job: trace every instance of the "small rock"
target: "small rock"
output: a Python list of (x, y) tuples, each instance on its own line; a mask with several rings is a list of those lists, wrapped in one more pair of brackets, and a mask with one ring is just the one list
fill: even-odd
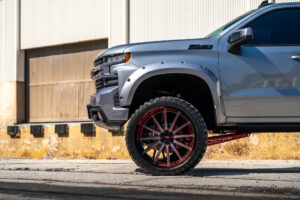
[(55, 157), (53, 153), (52, 152), (48, 152), (44, 154), (43, 159), (53, 159)]
[(250, 134), (250, 143), (254, 145), (258, 145), (259, 141), (259, 139), (257, 135), (252, 134), (251, 136)]

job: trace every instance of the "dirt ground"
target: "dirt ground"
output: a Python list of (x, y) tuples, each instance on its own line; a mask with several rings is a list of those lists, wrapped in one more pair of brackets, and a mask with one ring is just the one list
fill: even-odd
[[(87, 135), (80, 132), (80, 126), (76, 124), (70, 126), (70, 130), (69, 134), (60, 136), (55, 133), (54, 125), (45, 125), (45, 134), (41, 137), (34, 137), (30, 132), (29, 126), (25, 126), (21, 128), (21, 132), (18, 137), (13, 138), (8, 135), (6, 128), (0, 128), (0, 158), (23, 158), (46, 159), (130, 159), (125, 143), (125, 139), (123, 135), (113, 134), (103, 129), (97, 127), (94, 135)], [(264, 160), (268, 159), (279, 160), (300, 160), (300, 133), (257, 133), (249, 135), (250, 137), (245, 138), (208, 147), (203, 160)]]

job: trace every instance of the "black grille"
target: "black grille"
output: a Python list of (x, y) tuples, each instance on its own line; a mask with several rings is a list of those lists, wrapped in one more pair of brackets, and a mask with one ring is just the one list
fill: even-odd
[(104, 79), (100, 78), (96, 80), (95, 81), (96, 91), (98, 92), (99, 91), (103, 88), (104, 88), (103, 80)]
[(101, 58), (94, 61), (94, 66), (96, 66), (103, 63), (104, 59), (105, 58)]
[(95, 80), (96, 91), (98, 92), (102, 89), (106, 87), (116, 85), (118, 84), (118, 80), (117, 77), (108, 77), (106, 78), (100, 78)]
[(118, 107), (119, 105), (120, 107), (119, 100), (119, 93), (116, 93), (114, 96), (114, 105)]

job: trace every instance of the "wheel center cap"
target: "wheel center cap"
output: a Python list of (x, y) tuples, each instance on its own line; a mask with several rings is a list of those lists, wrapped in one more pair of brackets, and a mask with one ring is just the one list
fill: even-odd
[(167, 131), (162, 132), (160, 136), (161, 136), (161, 142), (166, 143), (164, 144), (169, 144), (173, 142), (174, 141), (173, 134), (173, 133), (166, 130)]

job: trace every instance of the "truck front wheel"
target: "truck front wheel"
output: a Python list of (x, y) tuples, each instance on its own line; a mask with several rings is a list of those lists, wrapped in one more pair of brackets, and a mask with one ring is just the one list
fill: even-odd
[(207, 129), (203, 118), (196, 108), (184, 100), (174, 97), (160, 97), (147, 102), (138, 109), (136, 111), (132, 116), (128, 124), (126, 134), (126, 144), (130, 155), (134, 162), (147, 173), (155, 175), (176, 175), (181, 174), (191, 169), (196, 166), (204, 155), (207, 145)]

